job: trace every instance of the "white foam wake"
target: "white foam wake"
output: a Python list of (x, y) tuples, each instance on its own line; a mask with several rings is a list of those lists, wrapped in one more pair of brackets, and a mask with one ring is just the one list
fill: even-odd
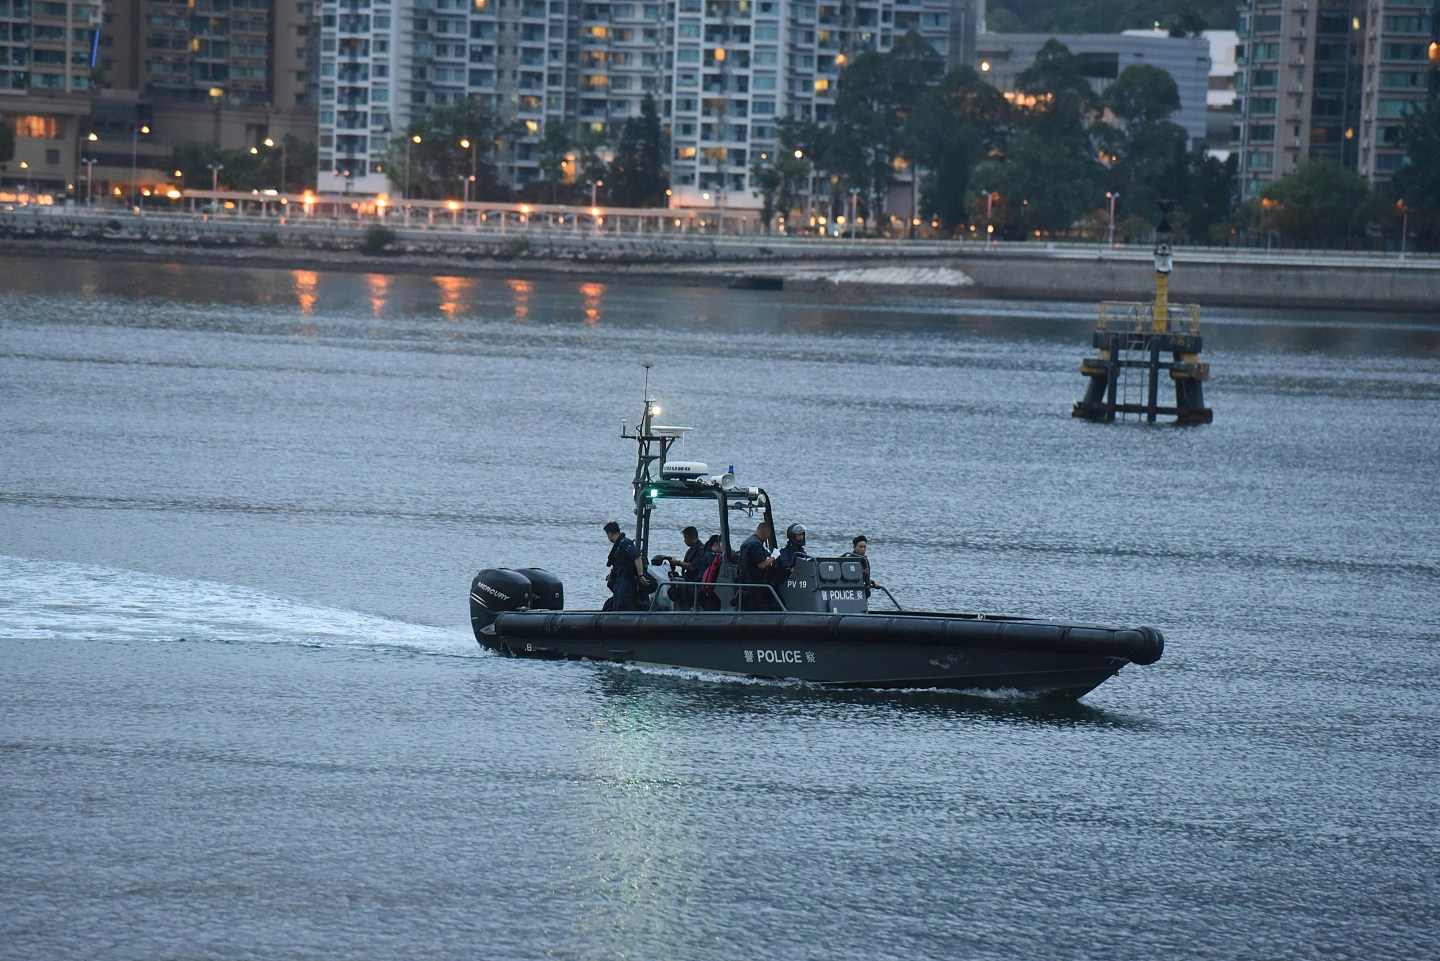
[(473, 640), (459, 632), (341, 609), (315, 606), (274, 594), (209, 582), (177, 579), (129, 571), (0, 555), (0, 639), (35, 640), (78, 638), (217, 640), (333, 647), (396, 648), (450, 655), (475, 656), (480, 653)]

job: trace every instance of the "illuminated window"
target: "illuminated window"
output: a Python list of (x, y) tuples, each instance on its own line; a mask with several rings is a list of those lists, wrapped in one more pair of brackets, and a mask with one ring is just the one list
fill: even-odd
[(13, 118), (16, 137), (44, 139), (56, 139), (59, 135), (59, 123), (57, 118), (43, 115), (24, 115)]

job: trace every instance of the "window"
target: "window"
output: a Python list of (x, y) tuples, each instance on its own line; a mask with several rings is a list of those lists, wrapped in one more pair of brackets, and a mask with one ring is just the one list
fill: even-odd
[(59, 122), (56, 117), (40, 115), (22, 115), (13, 118), (16, 137), (44, 139), (56, 139), (59, 135)]
[(1416, 15), (1388, 15), (1383, 17), (1383, 28), (1385, 33), (1429, 34), (1430, 30), (1430, 16), (1422, 14)]
[(1420, 43), (1381, 43), (1381, 59), (1388, 60), (1422, 62), (1427, 59), (1426, 45)]
[(1420, 71), (1381, 71), (1380, 76), (1380, 84), (1382, 88), (1391, 89), (1414, 90), (1424, 89), (1425, 85), (1424, 73)]

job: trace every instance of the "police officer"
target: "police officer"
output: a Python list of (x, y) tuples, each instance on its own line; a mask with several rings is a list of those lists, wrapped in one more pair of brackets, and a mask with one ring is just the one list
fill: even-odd
[(868, 597), (872, 588), (881, 587), (878, 583), (872, 580), (870, 562), (868, 556), (868, 541), (865, 535), (861, 534), (855, 536), (852, 540), (852, 550), (841, 556), (857, 558), (860, 560), (865, 584), (866, 596)]
[(612, 545), (607, 561), (610, 572), (606, 579), (613, 596), (606, 609), (616, 611), (643, 610), (647, 605), (641, 604), (639, 588), (644, 572), (643, 557), (634, 542), (624, 534), (617, 521), (611, 520), (604, 525), (604, 530)]
[[(768, 583), (769, 573), (777, 558), (769, 546), (772, 530), (771, 525), (763, 520), (757, 525), (756, 531), (744, 541), (739, 550), (739, 581), (753, 585), (764, 585)], [(777, 606), (769, 591), (761, 587), (747, 587), (741, 589), (740, 598), (744, 609), (755, 610), (773, 610)]]
[(786, 528), (787, 540), (785, 546), (781, 549), (775, 564), (776, 571), (772, 575), (778, 586), (783, 586), (795, 566), (796, 557), (809, 557), (806, 548), (806, 529), (803, 524), (795, 523)]

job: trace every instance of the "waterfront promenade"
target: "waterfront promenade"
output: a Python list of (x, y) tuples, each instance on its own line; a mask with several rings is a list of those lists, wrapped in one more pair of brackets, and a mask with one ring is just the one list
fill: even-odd
[[(1153, 288), (1150, 247), (1062, 242), (989, 243), (943, 239), (888, 239), (801, 237), (718, 231), (715, 221), (692, 217), (606, 218), (564, 208), (508, 208), (465, 219), (443, 217), (373, 219), (278, 215), (274, 204), (268, 210), (177, 213), (31, 206), (0, 210), (0, 253), (31, 256), (67, 256), (391, 272), (558, 274), (600, 279), (639, 277), (667, 278), (675, 282), (768, 287), (833, 287), (885, 296), (900, 290), (957, 296), (1073, 300), (1145, 299)], [(1176, 247), (1170, 299), (1217, 305), (1324, 307), (1423, 312), (1440, 311), (1440, 257), (1431, 255)]]

